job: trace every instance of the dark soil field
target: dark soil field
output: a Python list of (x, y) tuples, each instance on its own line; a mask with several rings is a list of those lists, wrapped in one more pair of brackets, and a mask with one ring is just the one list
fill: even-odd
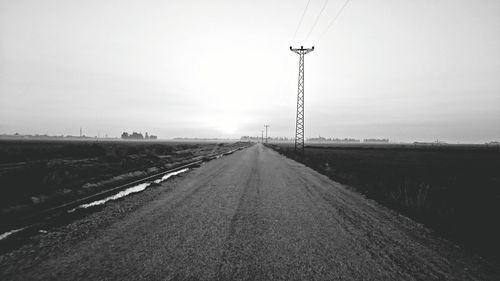
[(70, 141), (54, 140), (50, 141), (34, 140), (0, 140), (0, 220), (2, 228), (10, 221), (38, 210), (46, 209), (69, 201), (93, 194), (120, 184), (171, 168), (182, 163), (198, 160), (209, 155), (223, 152), (243, 145), (239, 143), (210, 143), (139, 141)]
[(500, 151), (497, 147), (475, 146), (446, 146), (436, 147), (376, 145), (370, 146), (307, 146), (304, 157), (295, 154), (293, 145), (284, 144), (280, 145), (271, 145), (274, 149), (287, 156), (301, 162), (339, 182), (347, 185), (370, 198), (432, 228), (441, 235), (455, 241), (469, 250), (494, 259), (497, 263), (500, 259)]

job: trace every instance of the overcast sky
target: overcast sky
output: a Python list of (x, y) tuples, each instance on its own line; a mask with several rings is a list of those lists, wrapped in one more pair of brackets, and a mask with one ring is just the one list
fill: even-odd
[(0, 0), (0, 133), (41, 133), (78, 135), (80, 126), (87, 135), (118, 136), (124, 131), (149, 132), (163, 138), (178, 137), (238, 137), (242, 135), (259, 135), (265, 123), (270, 124), (269, 135), (293, 137), (294, 133), (297, 88), (298, 56), (288, 50), (290, 45), (317, 48), (305, 58), (305, 132), (307, 137), (322, 136), (328, 137), (387, 138), (398, 141), (439, 140), (454, 142), (481, 142), (500, 139), (500, 0), (352, 0), (329, 30), (325, 30), (345, 0), (330, 0), (318, 20), (325, 0), (311, 0), (300, 29), (292, 39), (308, 0), (256, 1), (198, 1), (22, 0)]

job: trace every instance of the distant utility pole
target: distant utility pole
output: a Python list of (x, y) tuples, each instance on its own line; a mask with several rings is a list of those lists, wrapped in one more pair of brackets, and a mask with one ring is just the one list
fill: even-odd
[(263, 140), (264, 136), (264, 132), (265, 131), (261, 130), (262, 135), (261, 136), (261, 143), (265, 142)]
[(301, 48), (292, 48), (290, 45), (290, 50), (298, 54), (299, 54), (299, 66), (298, 87), (297, 104), (296, 121), (295, 144), (295, 151), (304, 154), (304, 55), (314, 50), (314, 46), (308, 49), (301, 46)]
[(268, 142), (268, 132), (267, 132), (269, 125), (264, 125), (266, 132), (266, 145)]

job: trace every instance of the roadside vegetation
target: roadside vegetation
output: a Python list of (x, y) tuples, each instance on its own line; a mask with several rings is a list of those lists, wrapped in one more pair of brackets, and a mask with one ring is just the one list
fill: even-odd
[(206, 143), (127, 141), (40, 141), (36, 140), (16, 141), (0, 141), (0, 222), (4, 225), (9, 221), (15, 220), (19, 217), (27, 214), (99, 192), (111, 187), (166, 170), (180, 164), (194, 160), (199, 160), (209, 155), (222, 152), (242, 145), (238, 143)]
[(369, 198), (427, 225), (442, 235), (459, 243), (469, 249), (500, 261), (500, 152), (498, 148), (457, 146), (427, 147), (400, 147), (387, 145), (366, 147), (362, 146), (339, 146), (335, 147), (315, 146), (306, 147), (305, 156), (295, 155), (293, 145), (271, 145), (275, 150), (312, 168), (338, 182), (348, 185)]

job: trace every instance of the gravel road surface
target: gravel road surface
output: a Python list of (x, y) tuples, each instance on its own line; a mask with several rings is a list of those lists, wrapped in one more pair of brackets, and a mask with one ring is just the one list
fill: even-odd
[(119, 201), (111, 202), (87, 215), (63, 225), (53, 227), (32, 237), (25, 245), (0, 255), (0, 279), (5, 280), (499, 280), (496, 270), (479, 258), (471, 256), (451, 243), (437, 237), (424, 227), (373, 202), (322, 175), (259, 144), (227, 156), (207, 163), (181, 176)]

